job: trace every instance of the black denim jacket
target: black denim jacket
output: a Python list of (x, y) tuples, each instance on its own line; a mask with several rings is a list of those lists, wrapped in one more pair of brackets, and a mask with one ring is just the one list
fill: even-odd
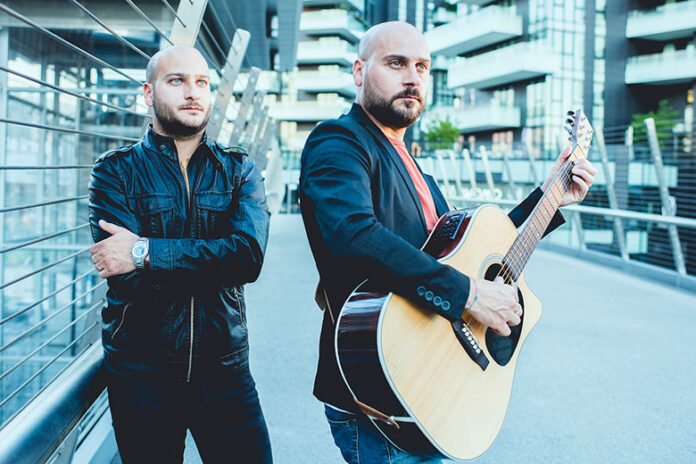
[(268, 237), (269, 216), (261, 175), (243, 151), (238, 149), (225, 149), (204, 137), (188, 164), (189, 194), (179, 164), (173, 139), (157, 135), (151, 127), (139, 143), (107, 152), (100, 156), (93, 167), (89, 187), (89, 220), (94, 241), (98, 242), (110, 236), (97, 225), (101, 218), (149, 239), (149, 266), (142, 270), (108, 278), (107, 304), (102, 311), (102, 338), (107, 369), (125, 375), (140, 374), (154, 377), (190, 380), (194, 376), (208, 376), (212, 366), (245, 362), (248, 354), (243, 284), (256, 280), (261, 269)]

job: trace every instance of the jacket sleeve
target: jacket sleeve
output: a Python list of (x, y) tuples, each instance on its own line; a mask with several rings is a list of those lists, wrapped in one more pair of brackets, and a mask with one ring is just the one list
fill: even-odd
[(373, 209), (371, 181), (371, 161), (368, 154), (355, 140), (354, 135), (339, 126), (325, 125), (316, 129), (308, 141), (303, 154), (300, 184), (302, 208), (308, 208), (316, 221), (321, 236), (334, 256), (348, 257), (366, 271), (371, 281), (419, 304), (429, 308), (452, 320), (460, 318), (469, 295), (469, 278), (448, 265), (441, 264), (434, 258), (415, 247), (385, 227), (377, 218)]
[(265, 202), (265, 195), (262, 177), (252, 162), (245, 155), (241, 169), (242, 180), (234, 201), (231, 206), (233, 210), (229, 215), (229, 234), (223, 238), (209, 239), (183, 238), (179, 239), (149, 238), (149, 269), (154, 272), (174, 272), (180, 280), (201, 285), (232, 286), (254, 281), (258, 278), (262, 265), (267, 242), (270, 213)]
[[(95, 243), (108, 238), (110, 234), (101, 229), (98, 224), (101, 219), (133, 231), (138, 231), (138, 223), (136, 215), (129, 207), (127, 203), (124, 184), (114, 161), (107, 156), (102, 156), (95, 164), (92, 169), (89, 184), (89, 220), (92, 237)], [(107, 278), (108, 285), (120, 298), (129, 299), (137, 298), (160, 287), (155, 285), (155, 276), (140, 269), (129, 273)]]
[[(515, 225), (517, 227), (521, 226), (534, 209), (544, 193), (538, 186), (518, 205), (507, 214)], [(544, 233), (543, 238), (565, 222), (565, 220), (559, 209), (557, 210)]]

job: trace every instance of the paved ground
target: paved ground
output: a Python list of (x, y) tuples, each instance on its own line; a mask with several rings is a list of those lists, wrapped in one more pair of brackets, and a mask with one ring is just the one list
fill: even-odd
[[(527, 281), (544, 303), (544, 316), (530, 336), (521, 355), (507, 418), (494, 445), (476, 463), (696, 463), (696, 362), (696, 296), (583, 261), (539, 250), (528, 265)], [(273, 216), (266, 263), (260, 280), (247, 288), (252, 366), (270, 431), (276, 464), (329, 464), (342, 462), (325, 422), (321, 405), (311, 395), (321, 315), (312, 302), (316, 273), (299, 216)], [(189, 439), (186, 463), (200, 463), (193, 441)]]

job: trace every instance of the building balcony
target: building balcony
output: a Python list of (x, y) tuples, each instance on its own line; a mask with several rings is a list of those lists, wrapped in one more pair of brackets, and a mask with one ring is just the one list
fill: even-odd
[(352, 66), (357, 57), (356, 47), (342, 39), (334, 37), (322, 38), (316, 41), (303, 41), (298, 44), (297, 60), (299, 65), (306, 64), (318, 65), (327, 64), (336, 64), (344, 66)]
[(356, 10), (362, 12), (364, 9), (364, 0), (303, 0), (303, 6), (314, 7), (329, 7), (346, 8)]
[(448, 69), (448, 84), (449, 88), (466, 87), (481, 89), (499, 86), (544, 76), (556, 72), (559, 66), (558, 55), (550, 48), (535, 42), (526, 42), (512, 45), (466, 59), (457, 59)]
[(340, 9), (326, 9), (328, 10), (309, 11), (301, 13), (300, 26), (300, 31), (308, 35), (319, 36), (327, 35), (334, 36), (339, 36), (353, 43), (358, 42), (364, 31), (364, 26), (353, 17), (348, 11)]
[(351, 106), (351, 102), (334, 95), (331, 94), (327, 95), (319, 95), (317, 100), (305, 101), (283, 101), (269, 104), (269, 115), (275, 119), (281, 121), (310, 122), (318, 122), (337, 118), (341, 115), (348, 112)]
[(455, 11), (450, 11), (445, 9), (441, 7), (436, 10), (435, 11), (431, 18), (432, 22), (436, 25), (446, 24), (457, 19), (459, 17)]
[(500, 7), (493, 5), (466, 16), (461, 16), (448, 23), (430, 30), (424, 33), (432, 55), (446, 55), (453, 56), (473, 51), (502, 41), (521, 36), (523, 28), (523, 20), (521, 16), (516, 14), (513, 9)]
[(691, 46), (686, 49), (677, 51), (670, 50), (657, 54), (635, 56), (628, 59), (626, 64), (625, 79), (626, 84), (668, 85), (684, 83), (696, 80), (696, 48)]
[(440, 107), (430, 108), (424, 116), (424, 122), (426, 125), (432, 121), (444, 120), (448, 118), (459, 130), (463, 134), (498, 130), (521, 127), (521, 113), (519, 107), (509, 106), (502, 106), (496, 103), (488, 103), (488, 104), (459, 108), (451, 107)]
[(678, 2), (666, 4), (652, 10), (631, 12), (627, 18), (626, 33), (626, 38), (637, 38), (656, 41), (668, 41), (680, 38), (692, 37), (696, 30), (696, 0)]
[(356, 88), (351, 74), (337, 69), (330, 69), (326, 70), (320, 69), (316, 71), (297, 71), (294, 75), (294, 83), (297, 90), (309, 93), (336, 93), (340, 95), (351, 99), (355, 97), (356, 93)]
[(475, 6), (483, 6), (489, 4), (493, 2), (493, 0), (459, 0), (459, 3)]
[[(270, 94), (278, 94), (281, 90), (281, 85), (280, 74), (275, 71), (261, 71), (258, 78), (255, 88), (258, 92), (260, 90)], [(248, 78), (248, 74), (247, 77), (243, 79), (236, 79), (234, 86), (234, 93), (243, 93), (246, 88)]]

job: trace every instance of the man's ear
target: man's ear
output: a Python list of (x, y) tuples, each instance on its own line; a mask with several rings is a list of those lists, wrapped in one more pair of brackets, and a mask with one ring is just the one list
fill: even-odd
[(147, 82), (143, 83), (143, 93), (145, 102), (148, 107), (152, 107), (153, 105), (153, 92), (154, 88), (152, 83)]
[(353, 65), (353, 76), (354, 82), (357, 87), (361, 87), (363, 83), (364, 75), (365, 68), (366, 62), (360, 59), (356, 59)]

